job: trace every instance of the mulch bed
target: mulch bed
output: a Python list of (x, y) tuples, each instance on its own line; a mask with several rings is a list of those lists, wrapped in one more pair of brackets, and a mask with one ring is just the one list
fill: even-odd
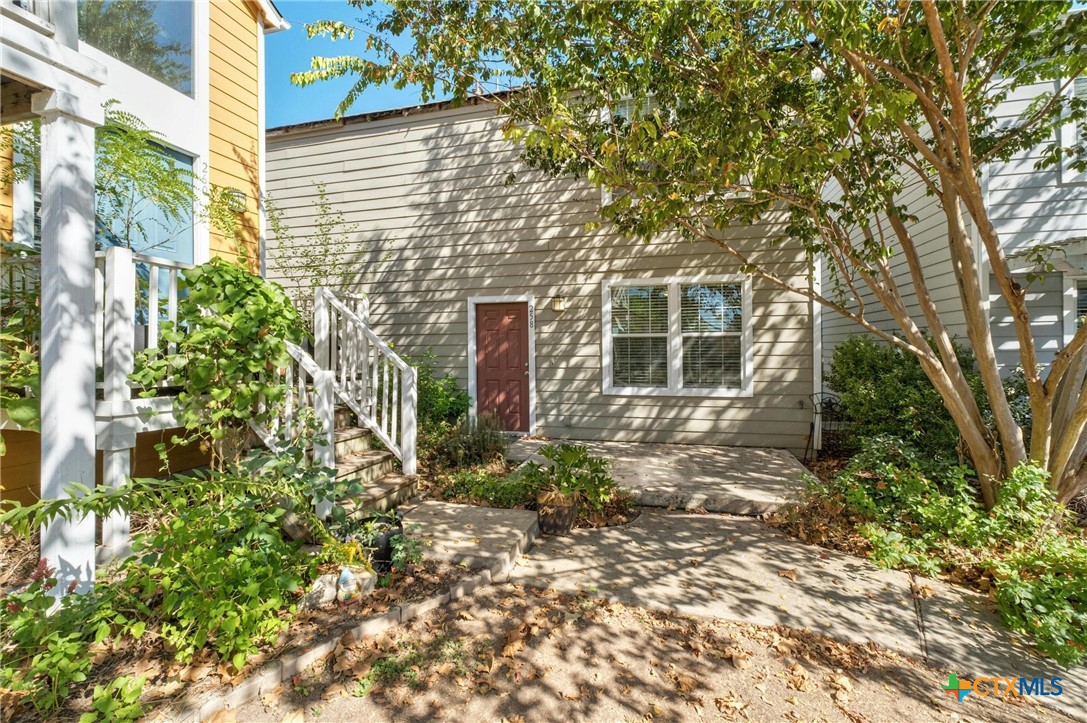
[[(141, 640), (125, 639), (115, 647), (110, 641), (91, 646), (93, 666), (88, 681), (75, 687), (65, 706), (53, 715), (56, 720), (73, 720), (89, 710), (95, 685), (107, 685), (120, 675), (145, 676), (146, 680), (141, 700), (146, 706), (149, 719), (169, 720), (168, 708), (186, 698), (194, 698), (225, 685), (238, 685), (263, 663), (293, 651), (303, 651), (322, 641), (341, 636), (368, 618), (381, 614), (396, 606), (424, 600), (446, 590), (477, 571), (466, 567), (431, 561), (424, 561), (390, 577), (387, 585), (378, 588), (357, 603), (344, 607), (335, 603), (324, 609), (298, 613), (273, 645), (250, 657), (244, 669), (239, 671), (208, 648), (199, 652), (189, 664), (178, 663), (166, 642), (149, 630)], [(40, 716), (31, 708), (4, 709), (2, 719), (15, 723), (40, 720)]]

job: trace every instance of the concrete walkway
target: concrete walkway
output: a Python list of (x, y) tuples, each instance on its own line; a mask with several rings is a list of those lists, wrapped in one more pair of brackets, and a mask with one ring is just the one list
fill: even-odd
[[(592, 454), (608, 459), (612, 465), (612, 474), (621, 486), (633, 492), (640, 505), (750, 515), (766, 514), (790, 499), (802, 488), (805, 469), (791, 453), (779, 449), (612, 442), (570, 441), (589, 448)], [(545, 461), (534, 453), (549, 440), (530, 439), (513, 442), (506, 456), (513, 462), (528, 460)], [(550, 440), (558, 444), (565, 440)]]
[(808, 629), (854, 643), (872, 641), (971, 679), (975, 677), (1063, 677), (1064, 695), (1043, 700), (1073, 717), (1087, 720), (1087, 669), (1062, 670), (1050, 660), (1037, 657), (1005, 630), (980, 596), (930, 580), (918, 579), (936, 594), (924, 600), (912, 595), (910, 574), (879, 569), (864, 560), (800, 543), (754, 520), (716, 515), (671, 514), (647, 509), (635, 522), (623, 527), (576, 531), (569, 537), (545, 538), (510, 572), (510, 581), (568, 592), (585, 592), (640, 606), (763, 625), (779, 624)]

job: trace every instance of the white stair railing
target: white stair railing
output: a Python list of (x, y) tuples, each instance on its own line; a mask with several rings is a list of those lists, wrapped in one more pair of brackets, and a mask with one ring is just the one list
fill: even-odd
[(339, 295), (321, 286), (315, 293), (314, 310), (315, 360), (319, 366), (333, 373), (336, 396), (356, 414), (360, 423), (369, 429), (400, 460), (404, 474), (415, 474), (417, 466), (416, 449), (417, 382), (415, 369), (408, 364), (369, 327), (366, 297)]
[[(292, 361), (287, 367), (273, 372), (284, 387), (285, 397), (276, 407), (277, 412), (266, 427), (253, 423), (249, 425), (269, 450), (278, 451), (312, 432), (306, 428), (306, 410), (311, 410), (320, 426), (310, 448), (313, 463), (336, 470), (334, 417), (335, 396), (333, 373), (320, 367), (303, 348), (287, 341), (287, 349)], [(331, 500), (313, 500), (319, 517), (326, 517), (331, 510)]]

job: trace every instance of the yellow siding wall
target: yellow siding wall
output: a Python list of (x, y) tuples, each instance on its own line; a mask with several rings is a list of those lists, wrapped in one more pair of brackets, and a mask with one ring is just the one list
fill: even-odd
[(229, 239), (212, 230), (211, 255), (233, 259), (243, 252), (251, 269), (256, 269), (259, 263), (259, 217), (258, 213), (259, 185), (259, 108), (258, 45), (261, 33), (258, 12), (251, 3), (240, 0), (212, 2), (210, 10), (210, 160), (209, 180), (212, 185), (243, 190), (247, 198), (246, 212), (240, 216), (237, 239)]
[[(209, 182), (216, 186), (243, 190), (247, 196), (246, 212), (239, 216), (237, 239), (227, 238), (213, 230), (211, 240), (211, 255), (233, 259), (244, 258), (253, 270), (259, 266), (259, 162), (259, 100), (258, 47), (261, 31), (258, 10), (247, 0), (213, 0), (210, 9), (210, 135)], [(40, 462), (40, 436), (34, 432), (8, 431), (4, 433), (9, 453), (0, 459), (0, 501), (9, 500), (29, 503), (37, 499)], [(153, 445), (181, 430), (138, 435), (137, 446), (133, 453), (133, 475), (150, 476), (159, 473), (159, 461)], [(208, 464), (207, 456), (194, 445), (173, 450), (170, 455), (170, 469), (177, 471)], [(12, 188), (0, 188), (0, 240), (12, 240)], [(99, 452), (98, 475), (101, 479), (101, 456)], [(0, 156), (0, 165), (9, 160)]]
[[(0, 183), (0, 241), (9, 242), (13, 240), (13, 189), (11, 185)], [(10, 167), (12, 160), (12, 151), (10, 147), (0, 149), (0, 169)]]

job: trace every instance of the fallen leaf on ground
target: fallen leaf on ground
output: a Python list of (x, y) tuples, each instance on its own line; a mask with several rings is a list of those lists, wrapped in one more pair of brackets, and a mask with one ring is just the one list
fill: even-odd
[(673, 679), (677, 687), (681, 693), (691, 693), (697, 686), (697, 680), (691, 675), (681, 673), (674, 676)]
[(235, 723), (237, 719), (236, 716), (236, 711), (232, 709), (222, 709), (214, 714), (208, 719), (207, 723)]
[(796, 569), (785, 569), (778, 572), (779, 577), (785, 578), (791, 581), (797, 581), (798, 573)]

